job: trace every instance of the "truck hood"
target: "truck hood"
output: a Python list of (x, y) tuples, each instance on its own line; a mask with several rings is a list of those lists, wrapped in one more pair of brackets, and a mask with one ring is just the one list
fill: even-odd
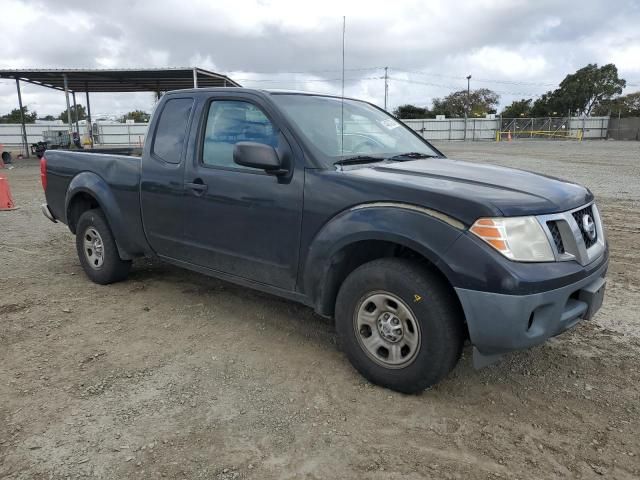
[[(456, 214), (461, 220), (475, 218), (490, 211), (495, 215), (514, 216), (555, 213), (576, 208), (592, 200), (594, 195), (586, 188), (571, 182), (522, 170), (492, 165), (445, 158), (430, 158), (404, 162), (381, 164), (368, 168), (353, 169), (348, 173), (386, 182), (395, 183), (423, 191), (426, 199), (425, 206), (449, 213), (447, 198), (457, 205), (463, 203), (477, 205), (482, 212), (470, 212), (462, 215)], [(440, 200), (444, 205), (426, 205)]]

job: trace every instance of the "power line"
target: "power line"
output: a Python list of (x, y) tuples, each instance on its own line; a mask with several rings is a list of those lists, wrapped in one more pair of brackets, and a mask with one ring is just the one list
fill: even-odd
[[(356, 72), (361, 71), (386, 70), (392, 70), (398, 73), (412, 74), (421, 76), (457, 80), (464, 82), (466, 76), (460, 75), (460, 76), (391, 67), (377, 66), (369, 67), (347, 68), (344, 71)], [(289, 79), (278, 78), (279, 75), (311, 75), (321, 73), (329, 73), (340, 72), (340, 69), (328, 69), (324, 70), (320, 70), (269, 72), (250, 72), (262, 76), (266, 75), (274, 79), (264, 78), (259, 79), (243, 78), (239, 78), (238, 81), (255, 82), (273, 82), (288, 81)], [(478, 83), (520, 86), (557, 87), (559, 82), (540, 81), (542, 82), (498, 79), (486, 78), (474, 78), (474, 81)], [(314, 79), (302, 80), (306, 82), (334, 82), (342, 79), (332, 78), (327, 79)], [(373, 77), (368, 77), (350, 78), (344, 79), (352, 81), (382, 79), (385, 77)], [(497, 93), (520, 95), (539, 96), (539, 94), (526, 93), (522, 92), (510, 92), (504, 91)], [(626, 87), (636, 87), (640, 86), (640, 80), (627, 81)], [(424, 83), (436, 87), (449, 88), (453, 85), (440, 85), (430, 82)], [(404, 81), (397, 77), (392, 77), (396, 80)], [(417, 80), (412, 80), (411, 83), (417, 83)]]
[[(291, 74), (305, 74), (322, 73), (326, 73), (341, 72), (341, 69), (328, 69), (326, 70), (317, 70), (295, 71), (249, 71), (237, 70), (237, 72), (245, 73), (264, 74), (268, 75)], [(380, 66), (374, 66), (370, 67), (345, 68), (345, 71), (363, 71), (378, 70), (382, 70), (386, 67)], [(231, 73), (235, 72), (232, 69)]]
[[(474, 78), (474, 81), (485, 83), (496, 83), (512, 85), (521, 85), (544, 86), (557, 86), (558, 83), (531, 82), (510, 80)], [(420, 75), (461, 80), (465, 80), (467, 76), (457, 76), (427, 72), (394, 68), (395, 71), (403, 73), (408, 73)]]
[[(434, 83), (430, 82), (407, 79), (396, 77), (391, 77), (390, 75), (389, 79), (402, 82), (429, 86), (451, 90), (453, 88), (459, 88), (461, 91), (464, 87), (461, 85), (447, 85)], [(497, 93), (505, 95), (524, 96), (535, 97), (539, 97), (539, 94), (535, 94), (528, 92), (517, 92), (507, 91), (493, 90)]]
[[(245, 82), (259, 82), (276, 83), (293, 82), (297, 83), (318, 82), (337, 82), (342, 81), (342, 77), (337, 78), (313, 79), (299, 79), (294, 78), (292, 79), (288, 78), (274, 79), (263, 79), (237, 78), (234, 80)], [(385, 78), (382, 76), (376, 76), (372, 77), (352, 77), (343, 79), (346, 81), (374, 80), (379, 80)]]

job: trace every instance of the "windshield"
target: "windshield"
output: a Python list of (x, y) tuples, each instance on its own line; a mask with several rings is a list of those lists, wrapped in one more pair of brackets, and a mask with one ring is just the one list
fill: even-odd
[[(364, 157), (387, 158), (409, 153), (415, 156), (439, 156), (439, 154), (410, 130), (388, 114), (364, 102), (345, 99), (343, 107), (341, 98), (295, 94), (276, 94), (271, 96), (304, 137), (324, 156), (323, 160), (329, 165), (339, 160), (351, 157)], [(341, 121), (344, 117), (344, 135), (342, 136)]]

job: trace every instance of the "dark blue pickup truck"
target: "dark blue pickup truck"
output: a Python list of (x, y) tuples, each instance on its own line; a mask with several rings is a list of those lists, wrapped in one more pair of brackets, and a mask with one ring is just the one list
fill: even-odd
[(580, 185), (523, 171), (448, 159), (412, 130), (382, 110), (366, 102), (324, 95), (226, 88), (185, 90), (166, 93), (156, 107), (141, 157), (68, 151), (47, 151), (42, 159), (41, 173), (47, 201), (42, 210), (49, 219), (64, 222), (75, 235), (78, 254), (87, 276), (96, 283), (105, 284), (126, 279), (133, 258), (153, 255), (176, 265), (300, 302), (335, 320), (343, 349), (355, 367), (370, 381), (402, 392), (417, 392), (443, 379), (458, 361), (465, 339), (472, 343), (475, 366), (487, 365), (505, 353), (538, 344), (593, 316), (602, 304), (609, 251), (593, 194)]

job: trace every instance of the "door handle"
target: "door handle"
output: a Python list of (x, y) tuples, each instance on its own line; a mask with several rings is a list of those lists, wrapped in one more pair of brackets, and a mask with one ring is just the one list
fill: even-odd
[(207, 191), (208, 187), (201, 179), (197, 179), (193, 181), (195, 182), (187, 183), (185, 184), (187, 188), (191, 189), (194, 194), (199, 196), (203, 194)]

